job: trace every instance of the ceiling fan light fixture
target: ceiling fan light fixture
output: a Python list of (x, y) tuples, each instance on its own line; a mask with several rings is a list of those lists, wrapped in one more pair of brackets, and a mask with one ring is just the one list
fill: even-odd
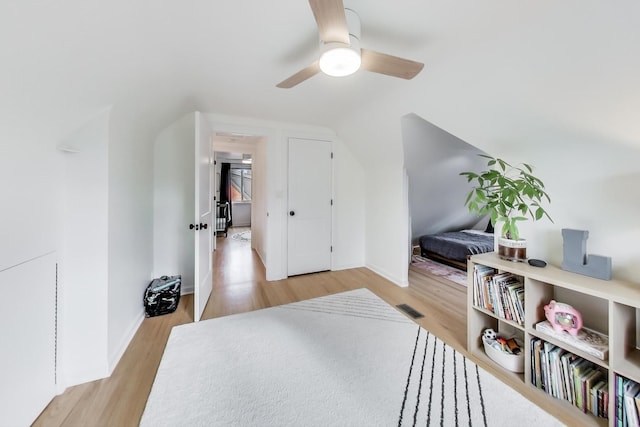
[(345, 8), (343, 0), (309, 0), (310, 5), (317, 25), (320, 38), (320, 58), (276, 85), (279, 88), (291, 88), (321, 72), (327, 75), (339, 77), (354, 74), (360, 67), (371, 72), (409, 80), (416, 76), (425, 67), (422, 63), (367, 49), (360, 49), (360, 21), (356, 12), (349, 8)]
[(353, 43), (358, 40), (351, 36), (352, 41), (351, 45), (346, 45), (342, 43), (328, 43), (324, 44), (323, 51), (319, 60), (319, 66), (321, 71), (329, 76), (338, 77), (348, 76), (354, 73), (360, 68), (361, 62), (361, 57), (358, 43)]

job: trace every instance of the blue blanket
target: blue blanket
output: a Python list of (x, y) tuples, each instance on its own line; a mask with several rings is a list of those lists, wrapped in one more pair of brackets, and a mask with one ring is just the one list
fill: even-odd
[(482, 253), (494, 251), (494, 237), (490, 234), (483, 234), (471, 233), (463, 231), (447, 232), (421, 236), (419, 241), (422, 251), (432, 252), (446, 258), (458, 261), (466, 262), (467, 256)]

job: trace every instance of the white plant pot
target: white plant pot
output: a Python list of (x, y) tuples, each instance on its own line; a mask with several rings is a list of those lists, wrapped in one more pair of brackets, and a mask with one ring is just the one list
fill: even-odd
[(504, 238), (506, 237), (500, 237), (498, 240), (498, 254), (500, 258), (508, 260), (515, 261), (523, 262), (527, 260), (526, 253), (526, 240), (524, 239), (515, 240)]

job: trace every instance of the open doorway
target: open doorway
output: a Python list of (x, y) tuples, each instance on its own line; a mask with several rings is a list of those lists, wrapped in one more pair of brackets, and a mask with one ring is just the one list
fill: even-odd
[[(235, 271), (255, 268), (256, 262), (261, 264), (260, 269), (265, 270), (267, 221), (266, 184), (266, 137), (262, 136), (237, 133), (217, 132), (213, 139), (213, 144), (215, 164), (214, 169), (214, 198), (216, 219), (215, 238), (216, 257), (223, 257), (226, 263)], [(227, 274), (225, 281), (232, 279)]]
[(216, 237), (234, 237), (236, 233), (242, 232), (245, 240), (250, 241), (251, 229), (253, 189), (252, 153), (228, 152), (215, 152), (215, 180), (218, 184), (215, 189), (214, 199), (216, 203)]

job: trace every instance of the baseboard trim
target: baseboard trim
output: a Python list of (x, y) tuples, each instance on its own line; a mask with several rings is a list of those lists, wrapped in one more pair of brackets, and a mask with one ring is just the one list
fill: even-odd
[(366, 267), (367, 266), (363, 263), (355, 263), (351, 264), (344, 264), (335, 266), (335, 264), (332, 268), (332, 271), (337, 271), (351, 269)]
[(109, 377), (115, 369), (115, 368), (127, 349), (129, 345), (142, 323), (145, 317), (143, 308), (139, 313), (137, 317), (135, 318), (126, 334), (124, 335), (115, 351), (110, 355), (109, 360)]
[(408, 277), (404, 279), (395, 277), (377, 266), (370, 264), (364, 266), (369, 269), (375, 273), (390, 281), (396, 285), (400, 287), (409, 287)]
[[(58, 385), (61, 389), (63, 386), (66, 390), (66, 388), (95, 381), (106, 378), (110, 376), (109, 370), (97, 369), (93, 369), (80, 372), (76, 372), (71, 376), (64, 376), (64, 382)], [(104, 362), (106, 363), (106, 359)]]

